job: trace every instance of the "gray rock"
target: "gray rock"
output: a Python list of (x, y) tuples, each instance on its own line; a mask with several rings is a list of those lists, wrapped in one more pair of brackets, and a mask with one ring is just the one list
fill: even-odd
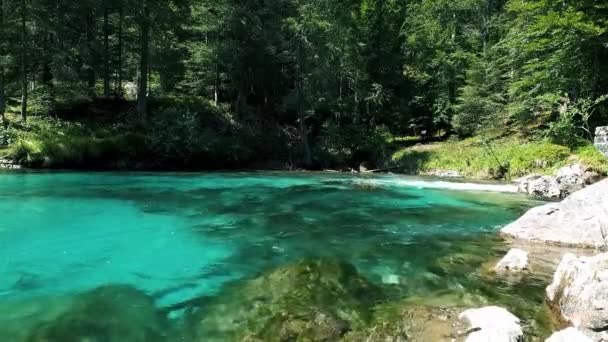
[(574, 164), (567, 166), (561, 168), (555, 172), (555, 176), (558, 178), (573, 177), (582, 177), (587, 170), (583, 165), (579, 163), (580, 164)]
[(528, 194), (541, 198), (550, 199), (559, 199), (561, 196), (561, 191), (560, 186), (555, 177), (549, 176), (543, 176), (541, 177), (530, 181), (528, 185)]
[(520, 271), (528, 269), (528, 253), (524, 250), (513, 248), (506, 255), (493, 269), (498, 272), (505, 271)]
[(584, 176), (587, 169), (583, 165), (579, 164), (574, 164), (562, 168), (558, 170), (555, 174), (557, 183), (559, 184), (560, 192), (560, 197), (564, 198), (573, 193), (585, 187), (586, 183)]
[(606, 246), (604, 238), (608, 233), (608, 179), (588, 187), (573, 194), (561, 202), (557, 203), (552, 203), (531, 209), (519, 219), (503, 228), (500, 232), (504, 235), (516, 238), (524, 241), (552, 243), (576, 247), (600, 248)]
[(598, 182), (602, 179), (602, 177), (598, 172), (592, 171), (586, 171), (583, 176), (583, 179), (586, 185), (590, 185), (594, 184)]
[(542, 177), (542, 175), (538, 174), (532, 174), (525, 176), (514, 180), (514, 181), (518, 186), (518, 192), (529, 194), (530, 194), (530, 182), (538, 179)]
[(608, 341), (608, 252), (591, 257), (582, 257), (578, 258), (572, 254), (568, 253), (562, 259), (554, 275), (553, 282), (546, 289), (549, 301), (561, 312), (562, 317), (576, 328), (581, 330), (595, 341)]
[(553, 333), (549, 338), (544, 341), (546, 342), (593, 342), (593, 340), (584, 334), (580, 331), (572, 327)]
[(582, 189), (587, 185), (591, 185), (601, 180), (601, 176), (596, 172), (588, 171), (586, 167), (579, 163), (566, 166), (556, 171), (553, 176), (544, 176), (537, 174), (533, 174), (514, 180), (518, 185), (518, 192), (529, 194), (539, 198), (556, 200), (565, 198), (571, 194)]
[(594, 143), (598, 150), (608, 157), (608, 126), (604, 126), (602, 127), (597, 127), (596, 130), (595, 135), (595, 139)]
[(523, 341), (523, 331), (520, 325), (520, 320), (504, 308), (492, 306), (482, 308), (466, 310), (459, 315), (459, 319), (464, 322), (467, 327), (468, 335), (465, 342), (519, 342)]

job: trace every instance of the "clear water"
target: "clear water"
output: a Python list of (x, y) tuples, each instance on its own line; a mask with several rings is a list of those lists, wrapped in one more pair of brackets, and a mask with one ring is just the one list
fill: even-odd
[(18, 326), (41, 309), (42, 303), (107, 284), (130, 284), (152, 295), (158, 307), (165, 307), (200, 296), (213, 296), (228, 282), (251, 277), (266, 269), (308, 256), (330, 256), (350, 261), (365, 275), (375, 282), (399, 282), (397, 296), (431, 302), (440, 298), (477, 298), (481, 301), (512, 302), (515, 309), (531, 314), (542, 301), (543, 279), (528, 281), (523, 285), (496, 283), (486, 287), (477, 271), (485, 261), (498, 257), (505, 247), (496, 237), (497, 230), (537, 203), (511, 193), (513, 187), (493, 184), (482, 186), (464, 183), (447, 183), (426, 179), (391, 176), (358, 177), (347, 175), (305, 173), (130, 174), (126, 173), (0, 173), (0, 328), (0, 340), (7, 341), (7, 326)]

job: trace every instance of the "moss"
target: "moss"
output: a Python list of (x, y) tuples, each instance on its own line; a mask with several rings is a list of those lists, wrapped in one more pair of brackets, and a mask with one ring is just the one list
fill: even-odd
[(28, 338), (27, 342), (68, 342), (75, 341), (140, 342), (153, 342), (170, 341), (167, 337), (168, 324), (162, 316), (158, 314), (152, 300), (142, 292), (126, 286), (104, 286), (78, 296), (70, 308), (52, 321), (44, 323), (35, 328)]
[(203, 307), (200, 314), (194, 314), (192, 318), (195, 329), (195, 341), (255, 340), (270, 341), (335, 341), (348, 332), (364, 327), (371, 318), (370, 308), (382, 297), (381, 290), (360, 275), (351, 264), (328, 259), (303, 260), (302, 261), (275, 269), (243, 284), (238, 284), (227, 289), (209, 304)]

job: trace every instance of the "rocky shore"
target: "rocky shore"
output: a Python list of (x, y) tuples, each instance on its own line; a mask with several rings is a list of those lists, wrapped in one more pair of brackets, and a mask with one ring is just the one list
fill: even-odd
[[(547, 300), (561, 319), (571, 325), (568, 329), (556, 333), (549, 338), (548, 342), (608, 341), (608, 253), (598, 253), (608, 249), (608, 180), (604, 180), (573, 193), (561, 202), (549, 204), (531, 209), (519, 219), (503, 228), (500, 233), (513, 241), (545, 245), (567, 246), (587, 249), (584, 253), (594, 256), (579, 256), (569, 253), (564, 255), (555, 272), (552, 283), (546, 289)], [(528, 254), (521, 251), (508, 254), (498, 265), (516, 265), (518, 269), (523, 269), (523, 256)]]

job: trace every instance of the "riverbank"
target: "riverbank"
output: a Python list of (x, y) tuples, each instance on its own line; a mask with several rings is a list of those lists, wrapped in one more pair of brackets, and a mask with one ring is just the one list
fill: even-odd
[[(32, 116), (25, 126), (15, 115), (9, 115), (6, 127), (0, 127), (0, 159), (7, 161), (1, 165), (16, 165), (38, 169), (113, 170), (158, 170), (177, 171), (253, 169), (287, 170), (306, 168), (297, 162), (302, 155), (297, 142), (290, 142), (285, 136), (269, 134), (259, 124), (248, 128), (245, 122), (235, 123), (218, 110), (206, 107), (199, 110), (204, 113), (205, 121), (197, 124), (202, 129), (196, 130), (187, 126), (171, 127), (173, 115), (177, 115), (173, 109), (167, 113), (158, 103), (159, 117), (148, 126), (131, 119), (128, 113), (84, 121)], [(398, 138), (386, 134), (372, 138), (373, 144), (363, 143), (365, 152), (357, 147), (323, 143), (317, 143), (315, 169), (358, 170), (377, 170), (404, 174), (458, 177), (482, 180), (509, 180), (535, 173), (550, 174), (561, 167), (577, 162), (602, 175), (608, 174), (608, 160), (589, 142), (582, 141), (574, 146), (563, 146), (541, 139), (512, 135), (488, 134), (465, 139), (430, 142), (417, 137)]]
[(395, 170), (406, 173), (450, 173), (463, 177), (477, 179), (513, 179), (533, 174), (551, 174), (560, 168), (575, 163), (579, 163), (602, 175), (608, 174), (608, 159), (599, 152), (591, 142), (582, 141), (578, 144), (573, 146), (563, 146), (541, 139), (526, 138), (515, 135), (502, 136), (494, 135), (488, 135), (459, 140), (452, 140), (427, 144), (418, 144), (414, 146), (398, 149), (391, 157)]

